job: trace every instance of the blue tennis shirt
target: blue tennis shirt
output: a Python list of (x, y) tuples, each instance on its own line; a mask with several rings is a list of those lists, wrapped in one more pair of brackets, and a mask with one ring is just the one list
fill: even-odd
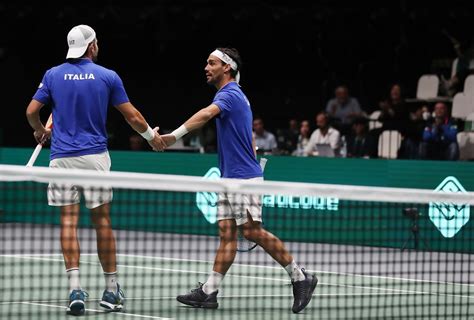
[(230, 82), (220, 89), (216, 94), (212, 103), (219, 107), (220, 113), (216, 120), (218, 147), (219, 166), (223, 178), (238, 178), (247, 179), (257, 177), (262, 177), (262, 170), (254, 154), (252, 143), (252, 125), (253, 117), (250, 104), (248, 100), (236, 82)]
[(52, 68), (47, 71), (33, 98), (38, 101), (52, 106), (53, 122), (53, 128), (51, 144), (51, 159), (101, 153), (107, 151), (107, 136), (106, 127), (107, 113), (109, 105), (115, 106), (129, 101), (122, 82), (117, 73), (96, 64), (88, 59), (74, 59)]

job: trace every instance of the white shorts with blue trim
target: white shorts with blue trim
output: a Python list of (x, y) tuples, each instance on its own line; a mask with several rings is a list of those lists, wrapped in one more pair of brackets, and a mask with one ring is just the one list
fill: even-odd
[[(80, 203), (81, 195), (82, 193), (85, 199), (85, 204), (87, 208), (92, 209), (111, 202), (113, 197), (113, 193), (111, 188), (81, 187), (69, 184), (62, 184), (62, 185), (50, 183), (48, 187), (48, 204), (51, 206), (62, 206), (76, 204)], [(75, 169), (81, 169), (102, 171), (106, 172), (110, 171), (111, 164), (111, 160), (108, 152), (104, 152), (99, 154), (95, 154), (73, 157), (67, 157), (54, 159), (50, 161), (49, 168)]]
[[(217, 220), (235, 219), (237, 226), (245, 224), (248, 220), (247, 213), (250, 214), (253, 221), (262, 222), (262, 195), (242, 194), (220, 193), (219, 192), (217, 206)], [(263, 180), (262, 176), (261, 177), (252, 178), (249, 180)]]

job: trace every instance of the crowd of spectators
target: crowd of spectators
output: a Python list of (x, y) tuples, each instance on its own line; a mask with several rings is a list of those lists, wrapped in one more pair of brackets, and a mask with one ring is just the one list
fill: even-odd
[[(300, 156), (319, 156), (361, 158), (379, 158), (378, 146), (381, 133), (388, 130), (400, 133), (402, 139), (397, 154), (398, 159), (408, 159), (459, 160), (459, 148), (457, 140), (458, 126), (459, 121), (450, 117), (450, 104), (443, 101), (437, 101), (430, 103), (419, 101), (410, 104), (405, 101), (402, 94), (402, 85), (394, 84), (389, 91), (388, 97), (378, 102), (377, 118), (371, 118), (360, 106), (356, 98), (349, 95), (349, 90), (347, 86), (340, 86), (335, 89), (335, 98), (330, 98), (324, 111), (319, 112), (315, 115), (313, 130), (310, 120), (304, 119), (299, 122), (297, 119), (290, 119), (288, 128), (277, 130), (277, 137), (263, 128), (263, 120), (259, 118), (254, 119), (254, 134), (257, 142), (258, 152), (265, 154), (274, 154)], [(329, 146), (333, 152), (322, 154), (320, 149), (325, 145)], [(377, 122), (382, 124), (378, 127), (370, 128), (370, 122)], [(299, 126), (299, 132), (295, 129)]]
[[(0, 17), (9, 30), (0, 41), (0, 82), (8, 92), (2, 104), (9, 107), (9, 114), (0, 125), (0, 146), (30, 147), (32, 143), (31, 133), (24, 117), (24, 103), (31, 96), (47, 68), (63, 61), (66, 42), (61, 40), (72, 25), (83, 23), (93, 25), (100, 36), (102, 65), (118, 71), (127, 87), (128, 94), (148, 117), (164, 128), (175, 128), (195, 107), (209, 102), (214, 92), (205, 86), (202, 70), (207, 54), (217, 45), (232, 45), (239, 49), (244, 61), (241, 82), (264, 129), (263, 138), (273, 134), (277, 146), (259, 151), (302, 156), (317, 126), (316, 115), (326, 111), (330, 128), (339, 132), (341, 141), (335, 155), (343, 157), (378, 157), (378, 138), (385, 130), (399, 131), (403, 136), (399, 158), (433, 157), (430, 152), (420, 152), (427, 122), (434, 122), (435, 103), (416, 104), (405, 101), (415, 96), (416, 82), (421, 74), (435, 73), (440, 76), (440, 94), (451, 98), (462, 89), (462, 83), (473, 67), (474, 47), (471, 34), (474, 9), (467, 0), (453, 2), (448, 5), (434, 2), (429, 6), (413, 1), (380, 2), (371, 4), (349, 1), (336, 2), (244, 1), (236, 5), (215, 1), (173, 2), (167, 3), (137, 1), (132, 5), (120, 2), (97, 2), (87, 1), (66, 3), (60, 6), (45, 6), (40, 3), (13, 2), (0, 5)], [(134, 138), (128, 139), (132, 132), (120, 128), (122, 120), (110, 112), (109, 148), (141, 150), (143, 146)], [(183, 149), (216, 152), (215, 127), (210, 126), (183, 139)], [(46, 33), (51, 40), (48, 50), (38, 50), (31, 59), (31, 39), (42, 38)], [(368, 118), (377, 110), (382, 127), (373, 128), (373, 120)], [(224, 16), (229, 17), (225, 28), (215, 28), (215, 21)], [(123, 44), (132, 41), (134, 48), (125, 50)], [(37, 28), (36, 16), (42, 16), (41, 28)], [(386, 85), (396, 81), (400, 84), (389, 90)], [(447, 102), (448, 114), (453, 106)], [(458, 131), (463, 129), (456, 120)]]
[[(253, 120), (253, 131), (257, 152), (261, 154), (286, 155), (305, 157), (317, 156), (357, 158), (378, 158), (379, 139), (382, 132), (388, 130), (400, 133), (402, 139), (397, 154), (398, 159), (408, 159), (458, 160), (460, 154), (457, 139), (459, 121), (450, 116), (450, 103), (443, 101), (437, 101), (430, 103), (419, 101), (410, 103), (405, 100), (401, 83), (394, 83), (388, 91), (387, 97), (382, 99), (375, 110), (376, 118), (370, 116), (360, 105), (356, 97), (351, 96), (348, 86), (342, 85), (335, 88), (334, 97), (329, 100), (323, 110), (316, 113), (314, 120), (291, 118), (288, 122), (288, 127), (278, 129), (273, 133), (265, 127), (264, 118), (256, 115)], [(201, 131), (191, 135), (184, 141), (186, 147), (194, 147), (202, 152), (216, 152), (215, 128), (205, 126), (206, 136)], [(130, 149), (141, 150), (134, 147), (139, 139), (130, 139)], [(377, 122), (381, 126), (371, 126), (371, 122)]]

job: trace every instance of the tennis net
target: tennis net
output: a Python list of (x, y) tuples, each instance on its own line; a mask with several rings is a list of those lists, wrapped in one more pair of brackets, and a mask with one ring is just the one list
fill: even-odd
[[(118, 280), (125, 294), (124, 310), (112, 316), (131, 319), (314, 319), (467, 319), (474, 316), (474, 263), (473, 226), (469, 221), (470, 209), (474, 202), (474, 193), (464, 191), (456, 179), (444, 181), (446, 188), (431, 190), (332, 185), (268, 181), (216, 179), (185, 176), (120, 172), (100, 173), (93, 171), (40, 168), (0, 165), (0, 319), (49, 319), (64, 318), (69, 301), (69, 287), (61, 245), (60, 213), (58, 207), (48, 206), (48, 182), (59, 191), (78, 190), (106, 198), (111, 187), (113, 191), (110, 215), (116, 241)], [(208, 279), (219, 244), (217, 221), (219, 192), (229, 195), (238, 202), (248, 196), (260, 198), (263, 209), (263, 226), (282, 240), (296, 262), (309, 273), (317, 276), (319, 281), (309, 305), (298, 315), (291, 313), (293, 298), (290, 277), (261, 247), (245, 252), (239, 252), (219, 288), (217, 311), (186, 307), (175, 300), (177, 296), (186, 293)], [(88, 292), (85, 314), (99, 319), (109, 317), (99, 306), (106, 283), (97, 250), (96, 222), (83, 202), (80, 207), (78, 235), (80, 246), (80, 286)], [(237, 209), (242, 203), (232, 202), (232, 207)], [(62, 198), (56, 197), (56, 204), (62, 204)], [(71, 202), (68, 194), (64, 201)]]

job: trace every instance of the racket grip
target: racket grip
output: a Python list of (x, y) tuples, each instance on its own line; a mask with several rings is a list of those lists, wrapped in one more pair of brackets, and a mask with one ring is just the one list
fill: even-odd
[(38, 156), (42, 149), (42, 144), (38, 144), (35, 149), (30, 158), (27, 164), (26, 163), (26, 167), (32, 167), (36, 160)]

